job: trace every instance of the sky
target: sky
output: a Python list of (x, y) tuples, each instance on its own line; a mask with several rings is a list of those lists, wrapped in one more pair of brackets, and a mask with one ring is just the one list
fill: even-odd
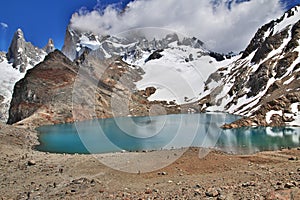
[[(71, 20), (71, 26), (84, 30), (91, 31), (100, 34), (114, 34), (135, 28), (152, 27), (159, 27), (171, 29), (189, 36), (194, 36), (205, 42), (208, 48), (220, 52), (239, 51), (243, 50), (259, 27), (272, 19), (279, 17), (287, 9), (295, 5), (300, 4), (300, 0), (193, 0), (137, 0), (132, 2), (129, 0), (53, 0), (49, 1), (31, 0), (27, 1), (15, 0), (3, 1), (0, 8), (0, 51), (7, 51), (9, 45), (15, 31), (19, 28), (23, 30), (26, 40), (39, 47), (45, 46), (49, 38), (53, 39), (56, 47), (60, 49), (62, 47), (66, 29)], [(121, 15), (118, 13), (128, 4), (129, 8)], [(78, 14), (72, 16), (76, 11)], [(225, 2), (232, 2), (229, 4)]]

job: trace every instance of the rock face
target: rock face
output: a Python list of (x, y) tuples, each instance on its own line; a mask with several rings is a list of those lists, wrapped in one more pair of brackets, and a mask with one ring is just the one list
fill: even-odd
[(285, 13), (282, 17), (267, 24), (260, 28), (244, 52), (238, 60), (228, 66), (221, 68), (210, 76), (206, 83), (205, 91), (200, 101), (198, 101), (199, 109), (203, 111), (221, 111), (246, 116), (246, 117), (230, 125), (225, 125), (224, 128), (233, 128), (243, 126), (271, 126), (300, 125), (300, 114), (299, 109), (300, 103), (300, 93), (299, 89), (300, 83), (300, 62), (299, 58), (300, 20), (300, 7), (298, 6)]
[[(0, 110), (3, 111), (1, 110), (6, 111), (7, 110), (6, 107), (5, 101), (5, 97), (1, 95), (0, 96)], [(3, 118), (4, 113), (0, 112), (0, 116), (2, 116)]]
[[(78, 68), (70, 61), (59, 51), (55, 51), (47, 56), (44, 61), (39, 64), (34, 68), (28, 71), (25, 77), (16, 83), (9, 112), (8, 124), (12, 124), (28, 117), (37, 112), (37, 117), (46, 118), (50, 120), (53, 118), (64, 118), (64, 121), (68, 121), (67, 117), (72, 117), (71, 108), (71, 98), (72, 85), (77, 74)], [(52, 116), (52, 109), (58, 111)], [(64, 112), (64, 114), (60, 116), (60, 112)]]
[(0, 52), (0, 63), (2, 63), (5, 59), (6, 61), (6, 53), (4, 52)]
[(12, 41), (7, 53), (7, 59), (12, 63), (14, 68), (16, 68), (20, 70), (20, 72), (25, 72), (27, 67), (30, 65), (30, 66), (34, 66), (34, 65), (42, 60), (46, 53), (42, 50), (35, 47), (29, 42), (26, 42), (23, 31), (19, 28), (15, 33), (13, 37)]
[(79, 40), (78, 34), (68, 26), (67, 30), (66, 31), (65, 37), (64, 44), (62, 48), (62, 52), (71, 60), (75, 60), (74, 59), (79, 56), (77, 56), (77, 52), (76, 47), (77, 49), (77, 43)]

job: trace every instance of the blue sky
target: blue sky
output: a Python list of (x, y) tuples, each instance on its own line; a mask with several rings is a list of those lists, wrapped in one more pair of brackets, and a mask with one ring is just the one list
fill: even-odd
[[(43, 47), (47, 42), (49, 38), (53, 39), (57, 47), (60, 47), (63, 43), (66, 28), (73, 13), (79, 10), (80, 8), (85, 7), (89, 10), (92, 10), (97, 4), (97, 0), (47, 0), (43, 1), (39, 0), (9, 0), (1, 2), (0, 11), (0, 23), (2, 23), (0, 31), (0, 51), (6, 51), (9, 45), (14, 32), (19, 28), (23, 30), (27, 41), (31, 42), (38, 47)], [(101, 0), (101, 5), (105, 6), (108, 4), (121, 2), (124, 6), (129, 0)], [(3, 27), (6, 23), (8, 27)]]
[[(34, 0), (25, 1), (19, 0), (10, 0), (2, 2), (0, 9), (0, 51), (6, 51), (9, 45), (14, 32), (19, 28), (23, 30), (27, 41), (31, 42), (38, 47), (43, 47), (47, 42), (49, 38), (53, 39), (57, 48), (61, 48), (64, 38), (66, 28), (69, 23), (71, 17), (74, 12), (79, 11), (82, 7), (86, 7), (86, 9), (91, 11), (97, 6), (104, 7), (109, 4), (115, 3), (119, 3), (120, 7), (124, 7), (130, 0), (57, 0), (46, 0), (48, 1)], [(288, 3), (288, 7), (290, 7), (300, 3), (300, 0), (281, 0), (284, 2)]]

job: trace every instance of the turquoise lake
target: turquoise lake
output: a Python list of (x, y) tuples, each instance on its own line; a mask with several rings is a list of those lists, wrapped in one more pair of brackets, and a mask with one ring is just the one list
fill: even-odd
[(36, 146), (36, 150), (55, 153), (65, 153), (94, 154), (125, 151), (143, 151), (179, 148), (192, 146), (196, 147), (215, 148), (229, 153), (242, 154), (249, 154), (261, 151), (272, 150), (276, 150), (280, 148), (295, 147), (300, 147), (300, 128), (288, 127), (277, 128), (265, 127), (260, 127), (242, 128), (230, 130), (223, 130), (219, 128), (222, 124), (231, 122), (240, 118), (237, 116), (219, 113), (191, 114), (170, 115), (150, 117), (127, 117), (121, 118), (101, 119), (82, 122), (78, 122), (71, 124), (63, 124), (38, 127), (40, 145)]

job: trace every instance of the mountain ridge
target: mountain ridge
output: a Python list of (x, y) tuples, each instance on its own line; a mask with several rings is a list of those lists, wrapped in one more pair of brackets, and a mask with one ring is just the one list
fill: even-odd
[[(299, 104), (300, 100), (299, 87), (300, 59), (299, 54), (300, 50), (299, 41), (300, 37), (299, 6), (295, 6), (281, 17), (270, 22), (260, 28), (254, 36), (245, 50), (240, 55), (218, 62), (226, 55), (218, 55), (212, 56), (213, 53), (203, 48), (203, 43), (195, 38), (185, 38), (176, 34), (167, 34), (160, 40), (149, 40), (143, 37), (137, 37), (132, 32), (131, 37), (101, 36), (88, 32), (79, 32), (68, 27), (63, 52), (73, 63), (83, 69), (85, 74), (90, 74), (96, 80), (101, 80), (100, 87), (94, 88), (99, 94), (99, 100), (96, 104), (98, 111), (97, 117), (112, 117), (112, 108), (109, 102), (114, 91), (122, 92), (116, 96), (123, 97), (133, 92), (136, 102), (130, 101), (137, 106), (133, 116), (146, 115), (150, 107), (157, 103), (165, 109), (173, 106), (175, 110), (166, 113), (195, 112), (224, 112), (244, 116), (241, 120), (230, 125), (225, 125), (224, 128), (235, 128), (243, 126), (299, 126)], [(131, 116), (131, 114), (118, 110), (118, 116)], [(86, 113), (81, 119), (88, 119)], [(127, 83), (119, 82), (126, 79)], [(12, 124), (19, 120), (12, 120)], [(126, 89), (128, 83), (130, 87)]]
[(230, 65), (220, 69), (216, 72), (212, 74), (206, 83), (206, 90), (202, 96), (202, 98), (198, 103), (201, 111), (219, 111), (246, 116), (246, 117), (233, 124), (224, 126), (228, 128), (243, 126), (273, 126), (300, 125), (299, 121), (299, 104), (300, 100), (299, 89), (300, 84), (299, 79), (299, 71), (300, 61), (299, 57), (300, 19), (299, 5), (288, 11), (281, 17), (261, 27), (255, 35), (248, 46), (239, 59)]

